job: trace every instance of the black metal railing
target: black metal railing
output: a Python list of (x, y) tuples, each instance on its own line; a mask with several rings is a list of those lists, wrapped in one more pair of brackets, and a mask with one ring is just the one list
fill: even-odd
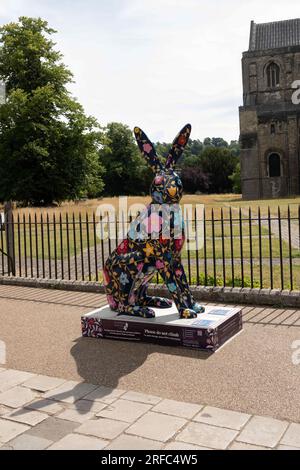
[[(261, 208), (234, 207), (206, 208), (200, 219), (195, 209), (192, 219), (186, 220), (186, 243), (182, 253), (182, 260), (190, 284), (218, 286), (272, 288), (295, 290), (300, 290), (300, 206), (283, 208), (277, 207)], [(97, 218), (95, 213), (47, 213), (19, 213), (15, 212), (6, 226), (11, 224), (10, 230), (5, 230), (3, 223), (0, 227), (0, 274), (10, 276), (14, 275), (23, 277), (95, 281), (102, 282), (102, 267), (107, 257), (115, 248), (126, 233), (128, 221), (116, 219), (107, 224), (104, 219)], [(102, 237), (106, 231), (108, 238)], [(10, 258), (5, 253), (11, 253)], [(161, 282), (157, 276), (156, 282)]]

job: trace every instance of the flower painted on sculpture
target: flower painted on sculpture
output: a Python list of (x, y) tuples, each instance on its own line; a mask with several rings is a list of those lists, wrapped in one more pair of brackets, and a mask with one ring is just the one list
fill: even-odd
[(181, 134), (178, 139), (178, 144), (182, 146), (185, 145), (186, 141), (186, 137), (182, 134)]
[(145, 248), (143, 248), (143, 250), (148, 258), (150, 255), (154, 255), (154, 247), (148, 243), (147, 242)]
[(176, 284), (174, 283), (168, 283), (167, 285), (170, 292), (175, 292), (177, 288), (176, 289)]
[(148, 143), (147, 143), (143, 145), (143, 149), (146, 154), (149, 154), (152, 150), (152, 146)]
[(125, 240), (118, 246), (117, 251), (118, 254), (126, 254), (128, 251), (128, 243), (129, 243), (127, 239)]
[(123, 285), (125, 285), (129, 283), (129, 281), (126, 273), (121, 273), (120, 278), (120, 283)]
[(137, 265), (137, 268), (139, 272), (143, 269), (144, 263), (140, 262), (142, 263), (138, 263)]
[(157, 260), (156, 263), (156, 267), (157, 269), (161, 269), (164, 268), (164, 264), (161, 260)]
[(175, 247), (176, 251), (180, 251), (181, 250), (184, 243), (184, 239), (182, 238), (178, 239), (175, 239), (174, 244), (175, 242)]
[(160, 234), (159, 239), (160, 244), (165, 245), (169, 242), (169, 239), (167, 238), (163, 238), (162, 234), (161, 236)]
[(180, 269), (176, 269), (175, 274), (177, 275), (175, 276), (181, 277), (182, 273), (182, 270)]
[(154, 183), (157, 185), (162, 184), (164, 180), (163, 176), (159, 175), (155, 177)]
[(116, 302), (113, 297), (114, 296), (108, 295), (107, 294), (107, 299), (109, 304), (111, 308), (117, 308), (118, 306)]

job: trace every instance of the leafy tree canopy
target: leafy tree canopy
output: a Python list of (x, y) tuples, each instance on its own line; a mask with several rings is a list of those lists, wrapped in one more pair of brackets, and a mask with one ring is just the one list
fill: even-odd
[(73, 75), (61, 61), (62, 55), (54, 49), (55, 44), (50, 37), (56, 32), (48, 27), (48, 23), (39, 18), (20, 17), (18, 23), (10, 23), (0, 28), (0, 78), (6, 83), (7, 101), (0, 109), (0, 200), (13, 199), (28, 204), (46, 204), (79, 197), (83, 194), (93, 196), (100, 194), (103, 189), (102, 175), (103, 171), (98, 158), (98, 150), (103, 138), (96, 119), (86, 116), (82, 107), (69, 93), (66, 87)]
[(149, 187), (153, 176), (145, 161), (141, 155), (135, 142), (131, 129), (127, 126), (121, 123), (114, 122), (108, 124), (105, 133), (105, 143), (99, 153), (101, 161), (106, 170), (104, 178), (105, 186), (105, 194), (110, 195), (138, 195), (149, 192)]

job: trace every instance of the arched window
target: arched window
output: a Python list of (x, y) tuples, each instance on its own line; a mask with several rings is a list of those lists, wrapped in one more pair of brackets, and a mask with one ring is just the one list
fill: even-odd
[(280, 155), (276, 153), (273, 153), (269, 155), (268, 163), (269, 165), (269, 177), (280, 177), (281, 175), (281, 162)]
[(266, 70), (267, 76), (267, 83), (268, 87), (273, 88), (275, 88), (280, 82), (280, 67), (275, 63), (273, 62), (268, 65)]

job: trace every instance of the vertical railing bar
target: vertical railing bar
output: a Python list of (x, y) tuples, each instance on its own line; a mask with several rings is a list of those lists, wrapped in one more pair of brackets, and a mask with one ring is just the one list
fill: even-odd
[(28, 275), (27, 262), (27, 240), (26, 227), (26, 223), (25, 214), (23, 214), (23, 235), (24, 241), (23, 239), (24, 253), (24, 257), (25, 273), (25, 277), (29, 276)]
[(272, 290), (273, 288), (273, 261), (272, 242), (272, 222), (271, 215), (270, 206), (268, 206), (268, 223), (269, 245), (269, 249), (270, 275), (270, 286)]
[(119, 220), (118, 222), (118, 217), (116, 214), (116, 219), (115, 230), (116, 246), (117, 248), (118, 244), (118, 228)]
[(94, 248), (95, 266), (95, 272), (96, 282), (100, 281), (99, 280), (98, 271), (98, 261), (97, 246), (97, 242), (96, 225), (95, 212), (93, 212), (93, 228), (94, 244)]
[(200, 283), (199, 264), (199, 255), (198, 236), (198, 228), (197, 211), (195, 207), (194, 213), (195, 223), (195, 227), (196, 245), (196, 284), (198, 287)]
[(109, 212), (108, 214), (108, 247), (109, 255), (111, 255), (111, 222)]
[(21, 245), (20, 228), (20, 216), (18, 212), (17, 221), (17, 225), (18, 243), (18, 251), (19, 269), (19, 276), (22, 277), (22, 264), (21, 249)]
[(13, 253), (13, 257), (14, 263), (13, 270), (14, 270), (12, 274), (15, 276), (16, 274), (16, 264), (15, 259), (16, 261), (15, 248), (15, 227), (14, 216), (13, 212), (11, 217), (12, 229), (12, 235)]
[(0, 213), (1, 223), (1, 228), (0, 232), (1, 240), (1, 253), (2, 271), (2, 275), (6, 274), (5, 273), (4, 258), (4, 246), (3, 233), (5, 220), (3, 220), (2, 216)]
[(69, 221), (68, 214), (66, 211), (65, 219), (66, 225), (67, 243), (67, 253), (68, 271), (68, 279), (71, 280), (71, 273), (70, 256), (70, 245), (69, 228)]
[(190, 231), (189, 227), (190, 227), (188, 219), (188, 215), (186, 220), (187, 232), (187, 236), (186, 245), (187, 249), (188, 265), (188, 274), (189, 284), (191, 284), (191, 267), (190, 250)]
[(90, 251), (90, 247), (89, 230), (89, 221), (88, 214), (86, 211), (86, 228), (87, 244), (87, 248), (88, 266), (88, 271), (89, 281), (91, 281), (91, 268)]
[(37, 219), (37, 215), (35, 212), (34, 216), (34, 220), (35, 238), (36, 258), (36, 273), (38, 279), (39, 277), (39, 256), (38, 239), (38, 232)]
[(103, 218), (101, 214), (100, 219), (100, 229), (101, 241), (100, 239), (101, 247), (101, 252), (102, 270), (103, 270), (105, 264), (104, 249), (103, 231)]
[(242, 287), (244, 287), (244, 268), (243, 249), (243, 228), (242, 211), (240, 206), (239, 211), (239, 224), (240, 242), (240, 251), (241, 267), (241, 271)]
[(288, 205), (288, 231), (289, 249), (289, 259), (290, 277), (290, 290), (293, 290), (293, 275), (292, 256), (292, 248), (291, 229), (291, 224), (290, 209), (290, 205)]
[(204, 241), (203, 250), (204, 262), (204, 266), (205, 286), (207, 286), (208, 277), (207, 274), (207, 249), (206, 230), (206, 210), (204, 207), (203, 218), (203, 224), (204, 238), (203, 243)]
[(248, 210), (249, 216), (249, 236), (250, 262), (250, 271), (251, 287), (253, 290), (254, 285), (253, 270), (253, 252), (252, 233), (252, 213), (251, 208), (250, 206)]
[(29, 243), (30, 260), (30, 264), (31, 276), (33, 279), (33, 251), (32, 234), (32, 226), (31, 215), (29, 212)]
[(82, 228), (82, 219), (81, 212), (79, 212), (79, 218), (80, 242), (81, 261), (81, 272), (82, 280), (84, 280), (84, 266), (83, 249), (83, 245)]
[(46, 220), (47, 232), (47, 236), (48, 260), (49, 277), (51, 280), (52, 276), (52, 272), (51, 257), (51, 245), (50, 232), (49, 215), (47, 211)]
[(74, 251), (74, 259), (75, 275), (75, 279), (78, 280), (78, 276), (77, 259), (77, 245), (76, 232), (76, 228), (75, 215), (73, 211), (72, 218), (73, 235)]
[(41, 226), (41, 236), (42, 254), (42, 266), (43, 278), (45, 278), (45, 261), (44, 244), (44, 231), (43, 216), (41, 212), (40, 222)]
[(260, 278), (260, 287), (262, 290), (263, 286), (263, 278), (262, 259), (262, 236), (261, 217), (261, 210), (259, 206), (258, 208), (258, 219), (259, 237), (259, 260)]
[(212, 231), (212, 236), (213, 260), (213, 268), (214, 286), (218, 285), (217, 284), (216, 275), (216, 261), (215, 242), (215, 225), (214, 214), (214, 210), (213, 207), (211, 213)]
[(62, 215), (60, 211), (59, 220), (59, 225), (60, 243), (60, 250), (61, 254), (60, 259), (61, 263), (61, 279), (64, 279), (64, 262), (63, 243), (63, 232), (62, 219)]
[(284, 290), (284, 281), (283, 262), (282, 243), (282, 234), (281, 219), (281, 215), (280, 206), (278, 206), (278, 221), (279, 239), (280, 257), (280, 264), (281, 282), (281, 290)]
[(234, 260), (234, 253), (233, 238), (233, 234), (232, 215), (232, 209), (230, 206), (229, 214), (230, 232), (230, 237), (231, 255), (231, 262), (232, 280), (232, 287), (236, 286), (235, 285), (235, 280), (234, 275), (235, 277)]
[(222, 251), (222, 259), (223, 277), (223, 285), (225, 288), (226, 284), (226, 266), (225, 253), (225, 249), (224, 230), (224, 221), (223, 208), (221, 208), (221, 233)]
[(56, 225), (56, 217), (54, 212), (53, 217), (53, 225), (54, 243), (54, 259), (55, 275), (55, 279), (59, 278), (58, 277), (57, 254), (57, 242)]

